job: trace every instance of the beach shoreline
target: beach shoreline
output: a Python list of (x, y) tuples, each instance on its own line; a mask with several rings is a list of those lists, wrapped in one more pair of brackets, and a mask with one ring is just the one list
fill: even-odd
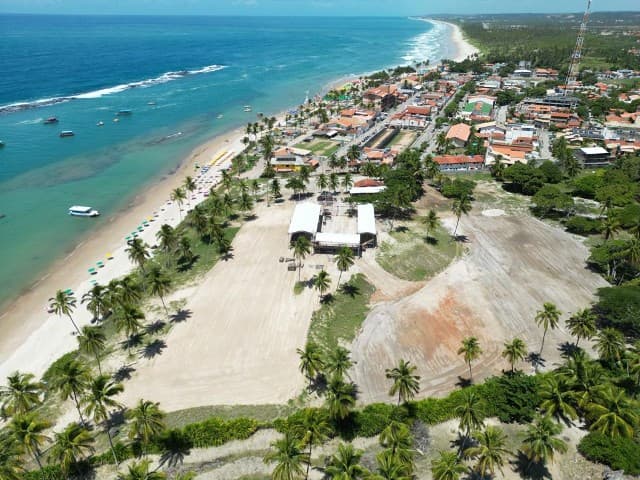
[[(173, 171), (137, 193), (125, 207), (107, 218), (107, 222), (81, 239), (72, 251), (56, 261), (46, 271), (43, 276), (15, 299), (7, 303), (0, 312), (0, 327), (3, 333), (0, 337), (0, 384), (10, 374), (17, 370), (29, 372), (39, 376), (61, 355), (77, 347), (70, 321), (45, 312), (48, 300), (59, 288), (74, 287), (78, 302), (75, 318), (80, 325), (88, 324), (91, 320), (79, 298), (83, 290), (75, 287), (81, 284), (86, 292), (90, 278), (86, 268), (101, 260), (106, 261), (107, 268), (103, 276), (101, 271), (96, 278), (102, 284), (108, 283), (99, 277), (119, 273), (123, 275), (132, 268), (124, 252), (126, 232), (134, 231), (140, 223), (161, 209), (160, 216), (149, 231), (148, 236), (165, 220), (170, 223), (178, 223), (179, 212), (167, 201), (173, 189), (181, 185), (186, 175), (196, 175), (195, 163), (203, 165), (223, 151), (239, 153), (243, 149), (244, 125), (217, 135), (194, 148), (177, 166)], [(456, 25), (430, 19), (426, 21), (445, 23), (452, 28), (449, 38), (458, 52), (457, 57), (461, 60), (478, 51), (465, 41), (461, 31)], [(354, 76), (345, 76), (327, 83), (318, 93), (327, 92)], [(114, 260), (105, 260), (106, 253), (117, 252)], [(283, 109), (276, 117), (282, 118), (287, 109)], [(155, 243), (153, 237), (144, 239), (151, 244)]]

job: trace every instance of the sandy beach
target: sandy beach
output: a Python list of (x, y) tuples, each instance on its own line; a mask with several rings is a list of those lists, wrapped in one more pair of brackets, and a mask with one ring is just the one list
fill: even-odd
[(461, 29), (458, 25), (448, 22), (432, 19), (428, 19), (429, 22), (436, 24), (440, 24), (448, 26), (451, 29), (450, 34), (450, 41), (455, 45), (456, 53), (451, 60), (458, 62), (460, 62), (473, 55), (479, 53), (479, 50), (468, 42), (464, 37), (464, 35)]

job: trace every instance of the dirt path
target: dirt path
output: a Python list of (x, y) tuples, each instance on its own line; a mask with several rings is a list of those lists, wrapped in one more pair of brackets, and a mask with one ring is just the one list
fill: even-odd
[[(401, 358), (414, 362), (422, 379), (420, 396), (443, 394), (452, 389), (461, 377), (468, 378), (468, 371), (457, 351), (463, 338), (472, 335), (478, 337), (484, 353), (474, 366), (474, 378), (479, 379), (498, 372), (506, 366), (500, 355), (504, 342), (518, 336), (524, 339), (532, 352), (539, 349), (542, 333), (534, 321), (536, 311), (547, 301), (555, 303), (564, 314), (563, 318), (589, 304), (596, 289), (607, 284), (602, 278), (583, 267), (589, 251), (579, 240), (563, 231), (517, 211), (498, 216), (486, 216), (481, 213), (485, 205), (476, 205), (472, 214), (462, 219), (460, 231), (467, 235), (470, 252), (423, 286), (419, 291), (402, 299), (378, 304), (370, 313), (353, 345), (353, 357), (357, 361), (353, 378), (361, 390), (361, 400), (366, 402), (387, 400), (388, 382), (383, 373)], [(560, 359), (556, 346), (571, 339), (563, 328), (549, 332), (543, 354), (547, 369)]]

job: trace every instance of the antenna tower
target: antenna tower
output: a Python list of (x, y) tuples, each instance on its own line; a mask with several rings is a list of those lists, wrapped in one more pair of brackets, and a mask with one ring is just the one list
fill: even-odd
[(575, 48), (572, 54), (571, 60), (567, 76), (564, 93), (566, 97), (570, 85), (575, 84), (579, 72), (579, 68), (585, 36), (590, 15), (590, 11), (592, 0), (588, 0), (587, 7), (583, 17), (582, 23), (581, 23)]

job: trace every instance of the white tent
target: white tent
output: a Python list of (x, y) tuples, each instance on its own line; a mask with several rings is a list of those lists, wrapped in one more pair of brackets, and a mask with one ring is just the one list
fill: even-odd
[(315, 235), (315, 242), (320, 246), (330, 247), (345, 246), (355, 248), (359, 247), (360, 243), (360, 239), (359, 235), (355, 234), (336, 233), (320, 232)]
[(374, 208), (372, 204), (359, 204), (358, 207), (358, 213), (357, 222), (358, 234), (368, 234), (377, 235), (376, 223), (375, 222)]
[(320, 204), (304, 203), (296, 206), (288, 231), (289, 234), (302, 233), (307, 233), (313, 235), (315, 235), (318, 229), (321, 209)]

